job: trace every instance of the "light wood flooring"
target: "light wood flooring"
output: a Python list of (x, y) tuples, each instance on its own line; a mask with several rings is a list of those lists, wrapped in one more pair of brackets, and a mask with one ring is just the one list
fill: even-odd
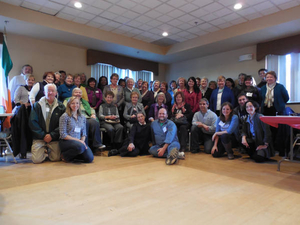
[(61, 224), (65, 225), (90, 224), (137, 224), (141, 225), (156, 224), (212, 224), (273, 225), (279, 224), (300, 225), (300, 164), (288, 162), (283, 162), (279, 173), (276, 162), (269, 162), (261, 164), (254, 163), (246, 156), (230, 161), (226, 157), (217, 159), (203, 153), (196, 154), (186, 153), (186, 159), (179, 161), (176, 165), (166, 166), (164, 159), (159, 159), (148, 156), (129, 158), (97, 156), (92, 164), (80, 164), (57, 162), (47, 162), (37, 165), (32, 164), (28, 159), (17, 164), (4, 161), (13, 159), (9, 156), (0, 159), (0, 225), (36, 225)]

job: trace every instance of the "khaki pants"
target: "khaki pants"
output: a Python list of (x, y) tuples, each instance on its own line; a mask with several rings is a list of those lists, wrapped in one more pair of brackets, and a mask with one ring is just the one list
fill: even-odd
[(44, 142), (46, 141), (34, 139), (33, 142), (31, 150), (32, 154), (32, 159), (33, 163), (42, 163), (45, 159), (48, 156), (51, 161), (59, 161), (61, 152), (59, 146), (59, 142), (57, 141), (52, 141), (49, 143)]

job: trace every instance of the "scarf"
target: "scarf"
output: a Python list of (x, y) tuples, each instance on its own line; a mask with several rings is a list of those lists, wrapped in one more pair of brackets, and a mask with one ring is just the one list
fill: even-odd
[(142, 98), (147, 94), (148, 90), (147, 90), (141, 95), (141, 99)]
[(209, 87), (207, 87), (203, 89), (200, 85), (200, 90), (203, 96), (204, 96), (208, 88)]
[(181, 110), (183, 114), (187, 111), (186, 110), (184, 106), (185, 104), (185, 102), (183, 102), (179, 105), (176, 103), (175, 102), (172, 108), (172, 114), (174, 114), (176, 108), (177, 111)]
[(272, 106), (273, 106), (274, 98), (274, 89), (276, 85), (276, 83), (275, 83), (271, 85), (268, 85), (267, 83), (266, 87), (267, 89), (266, 96), (264, 104), (266, 106), (269, 108)]

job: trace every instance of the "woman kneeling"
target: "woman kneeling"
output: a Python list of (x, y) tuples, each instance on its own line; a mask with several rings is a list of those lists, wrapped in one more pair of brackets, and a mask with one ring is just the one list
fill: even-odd
[(252, 100), (245, 103), (246, 109), (249, 115), (243, 125), (242, 136), (242, 144), (246, 147), (246, 151), (249, 156), (257, 162), (262, 162), (267, 160), (270, 156), (270, 151), (269, 144), (272, 139), (271, 132), (269, 126), (261, 121), (260, 118), (263, 114), (256, 113), (259, 107), (258, 103)]
[(228, 159), (234, 159), (234, 157), (232, 147), (232, 142), (236, 142), (236, 138), (234, 134), (234, 132), (238, 131), (238, 127), (239, 123), (238, 118), (237, 116), (233, 114), (233, 107), (231, 103), (227, 102), (226, 102), (222, 104), (221, 109), (220, 117), (217, 119), (216, 126), (216, 131), (214, 135), (212, 137), (213, 142), (214, 140), (214, 145), (211, 151), (211, 154), (215, 157), (219, 157), (223, 156), (224, 153), (227, 152)]
[(79, 99), (75, 97), (71, 97), (67, 104), (66, 111), (60, 118), (59, 126), (60, 132), (60, 139), (59, 143), (61, 151), (61, 155), (62, 161), (66, 162), (70, 162), (76, 159), (82, 161), (86, 163), (91, 163), (94, 158), (93, 154), (90, 148), (85, 144), (86, 132), (86, 119), (81, 113), (80, 107), (80, 103)]

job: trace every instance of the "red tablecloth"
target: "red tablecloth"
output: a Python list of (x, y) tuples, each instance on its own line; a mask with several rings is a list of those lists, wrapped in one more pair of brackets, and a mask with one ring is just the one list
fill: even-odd
[(261, 119), (261, 121), (274, 127), (278, 127), (278, 124), (285, 124), (297, 129), (300, 129), (300, 117), (298, 116), (263, 116), (259, 118)]

